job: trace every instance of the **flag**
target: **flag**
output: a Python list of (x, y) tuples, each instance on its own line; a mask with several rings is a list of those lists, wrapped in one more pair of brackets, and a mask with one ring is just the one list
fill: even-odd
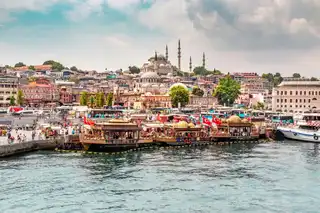
[(205, 125), (212, 126), (212, 125), (211, 121), (206, 118), (207, 117), (202, 116), (202, 123)]
[(212, 116), (212, 123), (216, 124), (218, 126), (222, 124), (220, 123), (222, 123), (220, 119), (214, 116)]

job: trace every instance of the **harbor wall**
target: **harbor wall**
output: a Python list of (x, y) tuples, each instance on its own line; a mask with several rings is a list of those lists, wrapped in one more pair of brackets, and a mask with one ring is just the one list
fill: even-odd
[(3, 157), (7, 157), (11, 156), (25, 153), (33, 151), (42, 150), (54, 150), (57, 145), (58, 144), (62, 142), (62, 141), (59, 137), (58, 139), (42, 140), (31, 141), (27, 142), (10, 144), (6, 145), (0, 146), (0, 158)]

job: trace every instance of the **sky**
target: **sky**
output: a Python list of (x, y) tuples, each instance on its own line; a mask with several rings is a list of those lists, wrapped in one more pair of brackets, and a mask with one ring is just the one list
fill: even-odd
[(173, 65), (177, 65), (177, 54), (178, 40), (181, 39), (182, 59), (182, 70), (188, 71), (190, 56), (194, 66), (201, 65), (203, 51), (206, 55), (206, 68), (211, 69), (218, 69), (224, 72), (255, 72), (259, 73), (272, 72), (279, 72), (286, 77), (298, 72), (307, 77), (313, 76), (320, 77), (319, 67), (320, 47), (320, 0), (142, 0), (0, 0), (0, 64), (8, 64), (13, 65), (20, 61), (30, 65), (42, 64), (46, 60), (56, 60), (69, 67), (74, 65), (81, 69), (102, 71), (106, 68), (110, 70), (122, 68), (126, 69), (130, 66), (135, 65), (140, 67), (156, 52), (164, 54), (166, 44), (169, 50), (169, 59)]

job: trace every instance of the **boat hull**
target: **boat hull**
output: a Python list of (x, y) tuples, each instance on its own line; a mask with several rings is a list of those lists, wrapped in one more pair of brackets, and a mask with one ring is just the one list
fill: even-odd
[(104, 153), (120, 152), (127, 151), (133, 149), (138, 148), (138, 144), (85, 144), (84, 147), (86, 147), (86, 151), (93, 152), (106, 152)]
[(285, 138), (292, 140), (302, 141), (307, 142), (320, 143), (320, 132), (317, 132), (307, 131), (299, 129), (282, 127), (278, 127), (277, 130), (282, 133)]

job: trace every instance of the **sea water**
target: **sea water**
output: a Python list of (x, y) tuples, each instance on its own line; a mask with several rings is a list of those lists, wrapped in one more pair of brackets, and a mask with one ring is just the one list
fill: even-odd
[(314, 213), (319, 212), (320, 188), (320, 160), (318, 144), (311, 144), (285, 141), (276, 143), (260, 144), (236, 144), (229, 146), (215, 146), (196, 148), (166, 149), (158, 149), (136, 152), (117, 156), (107, 155), (87, 155), (72, 153), (44, 152), (37, 152), (17, 157), (0, 160), (0, 213), (26, 213), (101, 212), (124, 213), (129, 212), (148, 213), (152, 212), (177, 213), (241, 212), (246, 213), (253, 212)]

